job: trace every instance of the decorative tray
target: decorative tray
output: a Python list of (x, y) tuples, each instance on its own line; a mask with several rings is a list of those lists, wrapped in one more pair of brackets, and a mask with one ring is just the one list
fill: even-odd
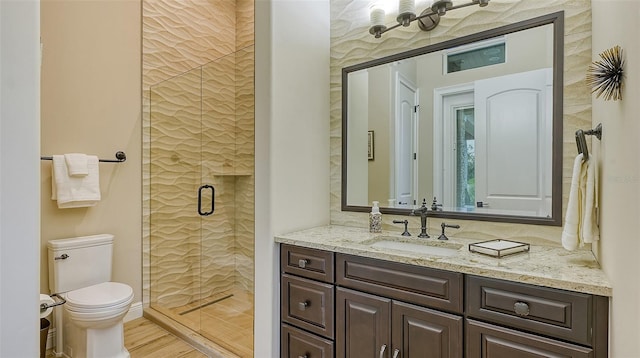
[(477, 243), (469, 244), (469, 251), (483, 254), (499, 258), (504, 256), (521, 252), (528, 252), (530, 248), (530, 245), (525, 243), (497, 239)]

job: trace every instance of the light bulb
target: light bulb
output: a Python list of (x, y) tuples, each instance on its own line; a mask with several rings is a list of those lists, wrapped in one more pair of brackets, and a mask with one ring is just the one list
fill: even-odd
[(371, 8), (370, 17), (371, 25), (372, 27), (377, 26), (384, 26), (385, 12), (382, 8), (375, 6)]

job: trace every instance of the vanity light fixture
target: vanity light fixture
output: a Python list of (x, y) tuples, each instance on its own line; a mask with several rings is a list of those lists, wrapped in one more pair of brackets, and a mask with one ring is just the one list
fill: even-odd
[(489, 0), (471, 0), (470, 2), (454, 5), (451, 0), (436, 0), (428, 7), (419, 14), (421, 15), (416, 15), (415, 6), (415, 0), (399, 0), (399, 13), (396, 19), (398, 23), (388, 27), (384, 24), (385, 12), (381, 7), (373, 6), (370, 13), (371, 26), (368, 32), (376, 37), (374, 38), (380, 38), (382, 34), (400, 26), (407, 27), (414, 21), (418, 21), (419, 28), (424, 31), (432, 31), (439, 23), (441, 17), (445, 15), (447, 11), (453, 10), (473, 5), (478, 5), (482, 7), (488, 6)]

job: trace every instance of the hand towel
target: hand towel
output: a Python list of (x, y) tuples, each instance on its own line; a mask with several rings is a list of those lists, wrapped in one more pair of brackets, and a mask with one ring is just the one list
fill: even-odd
[(586, 166), (585, 199), (582, 212), (582, 227), (581, 231), (582, 235), (582, 241), (585, 243), (592, 243), (599, 240), (599, 229), (597, 225), (596, 208), (597, 210), (597, 182), (596, 159), (592, 154), (585, 164)]
[(99, 175), (98, 158), (95, 156), (87, 156), (88, 175), (72, 177), (69, 174), (64, 155), (54, 155), (52, 167), (52, 200), (57, 200), (57, 204), (59, 208), (73, 208), (94, 206), (101, 199), (99, 181)]
[(89, 174), (88, 166), (87, 161), (87, 155), (79, 153), (70, 153), (68, 154), (64, 154), (66, 164), (70, 176), (85, 176)]
[(597, 217), (596, 213), (597, 207), (597, 159), (592, 155), (585, 161), (583, 161), (583, 155), (579, 154), (574, 161), (573, 171), (568, 203), (565, 218), (565, 222), (562, 234), (562, 243), (564, 248), (570, 251), (582, 246), (586, 243), (592, 243), (599, 240), (599, 229), (597, 225)]
[(580, 191), (581, 178), (583, 174), (583, 156), (580, 152), (576, 157), (574, 161), (570, 191), (565, 217), (565, 221), (562, 234), (562, 244), (565, 249), (571, 251), (576, 249), (579, 245), (579, 237), (580, 221), (582, 216), (580, 212), (582, 208), (580, 199), (581, 189)]

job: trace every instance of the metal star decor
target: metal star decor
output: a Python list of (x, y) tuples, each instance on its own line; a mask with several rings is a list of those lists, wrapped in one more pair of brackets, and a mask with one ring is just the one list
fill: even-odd
[(623, 51), (620, 46), (616, 46), (599, 54), (601, 60), (592, 62), (587, 71), (586, 79), (586, 83), (592, 88), (591, 92), (596, 94), (596, 99), (603, 95), (605, 100), (622, 100), (622, 92), (624, 72), (623, 71), (624, 64)]

